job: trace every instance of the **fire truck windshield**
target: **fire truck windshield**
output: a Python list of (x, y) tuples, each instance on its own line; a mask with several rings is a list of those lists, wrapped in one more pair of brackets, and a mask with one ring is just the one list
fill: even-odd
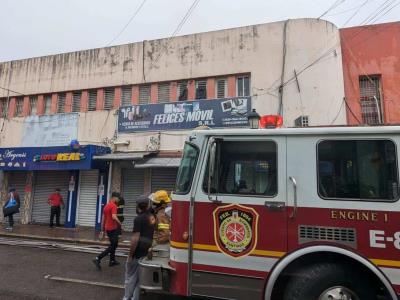
[(190, 143), (186, 143), (184, 148), (182, 160), (178, 171), (177, 180), (175, 190), (175, 194), (187, 194), (190, 190), (193, 177), (197, 162), (199, 151), (197, 147)]

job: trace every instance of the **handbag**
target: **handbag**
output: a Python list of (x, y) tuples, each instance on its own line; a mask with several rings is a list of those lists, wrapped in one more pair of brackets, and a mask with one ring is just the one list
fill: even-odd
[(13, 198), (12, 198), (6, 203), (5, 208), (10, 208), (17, 205), (17, 203), (15, 199)]
[(6, 218), (8, 216), (19, 212), (19, 207), (18, 209), (17, 201), (13, 198), (9, 199), (3, 208), (3, 214)]

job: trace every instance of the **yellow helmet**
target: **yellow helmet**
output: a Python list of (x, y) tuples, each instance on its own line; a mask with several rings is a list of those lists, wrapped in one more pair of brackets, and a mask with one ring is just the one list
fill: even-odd
[(154, 193), (153, 194), (151, 198), (153, 203), (158, 204), (159, 204), (162, 202), (166, 203), (170, 203), (171, 202), (171, 198), (169, 196), (167, 191), (165, 190), (159, 190)]

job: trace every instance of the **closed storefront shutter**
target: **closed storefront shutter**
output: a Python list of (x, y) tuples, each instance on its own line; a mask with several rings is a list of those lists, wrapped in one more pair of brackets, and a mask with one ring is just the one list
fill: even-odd
[(128, 231), (132, 231), (133, 225), (133, 220), (136, 215), (136, 204), (135, 199), (136, 201), (137, 196), (144, 194), (144, 169), (124, 169), (122, 173), (123, 178), (122, 179), (123, 184), (122, 189), (122, 194), (125, 200), (124, 215), (125, 219), (123, 223), (123, 229)]
[[(32, 220), (33, 223), (49, 223), (50, 215), (50, 207), (48, 203), (48, 199), (50, 195), (54, 192), (55, 188), (59, 188), (61, 190), (60, 193), (63, 198), (65, 205), (67, 205), (68, 190), (69, 182), (69, 171), (39, 171), (36, 175), (36, 180), (35, 180), (33, 201)], [(65, 213), (66, 209), (61, 210), (60, 222), (62, 225), (65, 221)]]
[(86, 171), (80, 171), (80, 184), (78, 208), (78, 218), (77, 225), (82, 226), (88, 226), (93, 227), (95, 226), (96, 212), (97, 197), (98, 179), (99, 174), (98, 170), (90, 170)]
[[(20, 211), (22, 211), (24, 203), (25, 189), (26, 182), (27, 178), (27, 173), (25, 172), (12, 172), (10, 173), (9, 184), (9, 188), (15, 188), (20, 197), (21, 204), (21, 208)], [(15, 222), (18, 223), (21, 217), (21, 213), (18, 213), (13, 216)]]
[(177, 173), (178, 168), (154, 168), (152, 169), (151, 170), (151, 191), (154, 192), (161, 189), (166, 190), (170, 194), (173, 190), (175, 186), (176, 179)]

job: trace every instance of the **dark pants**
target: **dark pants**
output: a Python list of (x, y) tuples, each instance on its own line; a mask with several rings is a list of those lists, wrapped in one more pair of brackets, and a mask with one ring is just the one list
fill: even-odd
[(107, 231), (107, 234), (109, 238), (110, 243), (109, 247), (102, 252), (98, 257), (99, 261), (100, 260), (109, 254), (110, 256), (110, 261), (115, 261), (115, 252), (118, 246), (118, 230), (113, 230), (111, 231)]
[(9, 226), (12, 227), (13, 227), (14, 223), (13, 216), (13, 214), (9, 214), (11, 215), (8, 215)]
[(53, 226), (54, 215), (56, 218), (56, 226), (60, 226), (60, 214), (61, 210), (60, 206), (51, 206), (50, 222), (50, 226)]

